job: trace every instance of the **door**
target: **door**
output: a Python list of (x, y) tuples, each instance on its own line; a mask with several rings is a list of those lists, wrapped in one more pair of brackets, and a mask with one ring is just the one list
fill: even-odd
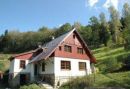
[(36, 63), (34, 66), (34, 75), (36, 76), (38, 73), (38, 65)]
[(26, 84), (26, 80), (27, 82), (26, 78), (26, 74), (20, 74), (20, 85), (22, 85)]

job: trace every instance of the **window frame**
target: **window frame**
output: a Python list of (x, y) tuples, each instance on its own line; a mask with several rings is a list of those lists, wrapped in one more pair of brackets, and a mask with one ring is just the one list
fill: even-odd
[(80, 54), (84, 54), (84, 49), (79, 47), (77, 47), (77, 53)]
[(81, 71), (86, 70), (86, 62), (79, 62), (79, 70)]
[(61, 66), (60, 64), (61, 70), (71, 70), (71, 61), (67, 61), (61, 60)]
[(72, 53), (72, 47), (69, 45), (64, 45), (64, 51), (67, 52)]
[(22, 69), (26, 69), (26, 60), (20, 60), (20, 66), (18, 66)]

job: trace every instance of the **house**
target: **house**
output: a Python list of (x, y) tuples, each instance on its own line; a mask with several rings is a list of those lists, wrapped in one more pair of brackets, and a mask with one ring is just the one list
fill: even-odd
[(9, 83), (11, 86), (15, 86), (24, 84), (28, 82), (43, 81), (44, 81), (54, 86), (58, 86), (72, 78), (78, 77), (79, 76), (83, 76), (91, 74), (92, 72), (91, 64), (96, 62), (96, 60), (89, 49), (88, 48), (88, 47), (80, 35), (76, 30), (75, 28), (67, 33), (55, 39), (33, 51), (28, 52), (16, 55), (11, 57), (10, 60), (11, 61), (9, 73)]

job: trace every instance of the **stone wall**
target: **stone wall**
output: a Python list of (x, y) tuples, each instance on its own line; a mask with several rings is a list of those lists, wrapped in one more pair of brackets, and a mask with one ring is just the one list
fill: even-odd
[(44, 83), (44, 81), (52, 85), (53, 87), (55, 83), (55, 79), (54, 74), (40, 74), (40, 80), (41, 78)]

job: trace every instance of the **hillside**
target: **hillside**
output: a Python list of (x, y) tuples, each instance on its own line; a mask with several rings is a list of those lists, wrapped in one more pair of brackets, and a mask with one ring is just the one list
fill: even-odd
[(103, 48), (99, 48), (91, 51), (93, 52), (95, 57), (96, 57), (97, 61), (106, 60), (113, 57), (113, 58), (116, 57), (116, 58), (120, 56), (128, 56), (126, 55), (130, 54), (130, 51), (128, 51), (124, 50), (124, 47), (117, 47), (113, 48), (105, 47), (101, 47)]
[(127, 60), (129, 64), (129, 58), (127, 58), (130, 53), (130, 50), (124, 50), (124, 47), (110, 47), (112, 48), (108, 47), (103, 47), (101, 48), (100, 48), (93, 50), (92, 51), (97, 60), (96, 66), (99, 70), (101, 72), (111, 72), (116, 71), (120, 69), (121, 69), (125, 64)]

